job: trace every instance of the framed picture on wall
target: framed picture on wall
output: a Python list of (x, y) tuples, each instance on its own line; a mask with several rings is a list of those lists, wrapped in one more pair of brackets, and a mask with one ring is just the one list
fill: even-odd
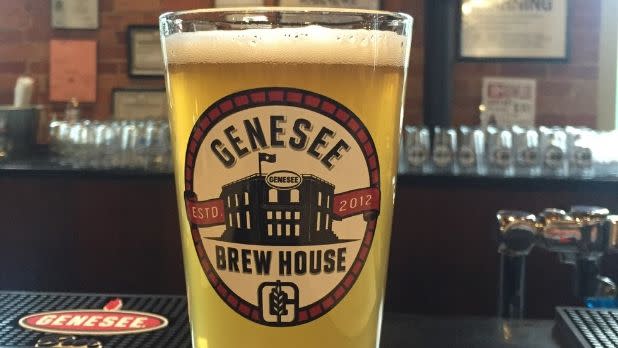
[(458, 23), (458, 59), (464, 61), (478, 61), (497, 60), (512, 61), (525, 60), (556, 61), (567, 61), (569, 47), (568, 26), (569, 0), (508, 1), (498, 0), (460, 0)]
[(95, 102), (97, 93), (97, 42), (94, 40), (75, 40), (51, 39), (49, 45), (49, 100), (52, 101), (62, 102), (69, 101), (75, 98), (80, 102)]
[(287, 7), (324, 7), (347, 8), (365, 9), (376, 10), (380, 9), (380, 0), (279, 0), (279, 5)]
[(99, 4), (98, 0), (51, 0), (51, 26), (55, 29), (81, 29), (96, 30), (99, 26)]
[(142, 89), (120, 88), (115, 88), (112, 92), (112, 113), (114, 119), (125, 120), (160, 119), (167, 119), (168, 113), (167, 99), (165, 89)]
[(142, 77), (154, 77), (158, 78), (163, 77), (164, 71), (164, 66), (158, 26), (154, 26), (132, 25), (127, 27), (127, 54), (128, 70), (129, 76), (137, 78)]
[(214, 6), (217, 7), (221, 8), (234, 7), (243, 7), (248, 6), (246, 7), (257, 6), (264, 6), (264, 4), (263, 0), (214, 0)]
[[(286, 7), (312, 7), (335, 8), (343, 8), (377, 10), (381, 8), (381, 0), (279, 0), (279, 6)], [(364, 17), (350, 13), (346, 15), (340, 15), (336, 17), (325, 16), (319, 13), (315, 13), (311, 14), (299, 12), (291, 12), (282, 14), (280, 19), (281, 23), (292, 25), (300, 25), (305, 22), (313, 22), (318, 23), (324, 21), (332, 24), (345, 25), (352, 25), (364, 21)]]

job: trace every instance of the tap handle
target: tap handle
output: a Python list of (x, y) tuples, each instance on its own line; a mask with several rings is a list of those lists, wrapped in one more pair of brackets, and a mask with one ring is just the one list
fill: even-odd
[(498, 232), (499, 252), (503, 254), (516, 255), (527, 255), (535, 244), (537, 234), (536, 217), (534, 214), (522, 211), (504, 210), (497, 211)]
[(607, 249), (609, 253), (618, 253), (618, 215), (609, 215), (606, 219), (604, 225), (605, 234), (607, 235), (607, 245), (608, 245)]
[(599, 287), (600, 267), (598, 258), (593, 259), (577, 258), (575, 266), (575, 274), (573, 278), (573, 284), (574, 294), (578, 299), (584, 300), (587, 298), (595, 296)]
[(500, 270), (498, 290), (498, 316), (506, 318), (523, 318), (524, 312), (525, 269), (526, 257), (535, 244), (537, 232), (536, 221), (536, 216), (528, 212), (508, 210), (499, 210), (496, 215), (498, 224), (498, 237), (500, 257)]
[(568, 214), (564, 210), (553, 208), (548, 208), (539, 213), (537, 226), (539, 229), (539, 242), (541, 246), (553, 252), (564, 253), (575, 253), (577, 250), (577, 243), (582, 239), (582, 235), (579, 224)]
[(576, 205), (571, 207), (569, 214), (571, 216), (576, 220), (583, 224), (588, 223), (595, 223), (605, 219), (609, 214), (609, 210), (603, 207), (595, 206)]
[(606, 208), (595, 206), (580, 206), (572, 206), (568, 214), (563, 210), (552, 208), (546, 209), (539, 214), (539, 224), (541, 245), (550, 251), (565, 254), (571, 253), (586, 257), (600, 256), (607, 249), (607, 241), (606, 234), (603, 227), (610, 210)]
[(617, 286), (613, 280), (608, 277), (601, 276), (597, 277), (598, 284), (595, 296), (602, 297), (609, 297), (616, 298), (618, 294)]
[(498, 316), (503, 318), (512, 319), (521, 319), (524, 317), (525, 305), (525, 274), (526, 256), (522, 254), (517, 255), (501, 253), (500, 258), (500, 267), (498, 291)]

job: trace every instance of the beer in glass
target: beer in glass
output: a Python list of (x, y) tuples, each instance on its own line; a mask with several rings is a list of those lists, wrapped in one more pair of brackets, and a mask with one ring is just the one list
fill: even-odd
[(371, 11), (289, 8), (202, 10), (162, 14), (160, 23), (169, 101), (178, 203), (193, 345), (200, 348), (272, 347), (309, 347), (366, 348), (378, 346), (392, 218), (400, 130), (413, 19), (405, 14)]

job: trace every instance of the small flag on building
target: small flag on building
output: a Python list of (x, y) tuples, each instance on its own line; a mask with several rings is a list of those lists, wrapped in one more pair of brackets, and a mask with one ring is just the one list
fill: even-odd
[(276, 154), (272, 154), (264, 153), (261, 152), (257, 155), (259, 156), (258, 160), (259, 172), (260, 177), (262, 174), (262, 170), (261, 166), (262, 162), (275, 163), (276, 161)]
[(262, 162), (262, 161), (271, 163), (275, 163), (276, 161), (276, 155), (274, 154), (263, 153), (259, 153), (259, 161)]

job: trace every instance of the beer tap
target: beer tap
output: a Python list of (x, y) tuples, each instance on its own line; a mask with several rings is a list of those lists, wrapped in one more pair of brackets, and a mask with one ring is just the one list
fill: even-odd
[(500, 316), (511, 318), (522, 318), (524, 309), (525, 259), (535, 245), (557, 254), (561, 263), (569, 264), (574, 267), (573, 288), (576, 297), (587, 303), (599, 299), (604, 303), (616, 303), (616, 286), (609, 278), (600, 276), (600, 259), (606, 253), (618, 253), (618, 215), (609, 215), (608, 209), (594, 206), (573, 206), (568, 213), (562, 209), (550, 208), (544, 210), (536, 216), (526, 212), (500, 210), (497, 215), (499, 227), (498, 238), (499, 245), (498, 250), (501, 256), (498, 311)]
[(576, 223), (564, 210), (556, 208), (547, 208), (538, 214), (538, 222), (537, 226), (539, 233), (539, 237), (537, 241), (537, 245), (551, 252), (557, 253), (561, 263), (575, 265), (575, 260), (576, 248), (574, 244), (575, 237), (578, 233)]
[[(607, 277), (599, 276), (595, 296), (586, 298), (585, 303), (587, 307), (594, 308), (602, 307), (603, 308), (618, 308), (618, 289), (614, 281)], [(604, 242), (606, 246), (605, 250), (607, 254), (614, 254), (618, 253), (618, 215), (608, 215), (600, 227), (600, 231), (604, 238)]]
[(603, 226), (603, 229), (607, 236), (607, 241), (608, 245), (607, 249), (608, 253), (613, 254), (618, 254), (618, 215), (608, 215)]
[(502, 210), (497, 213), (497, 218), (499, 226), (498, 233), (498, 238), (500, 258), (499, 292), (498, 297), (498, 315), (503, 317), (516, 318), (523, 318), (524, 313), (525, 268), (526, 258), (535, 243), (537, 233), (536, 220), (536, 215), (527, 212)]
[(606, 208), (591, 206), (573, 206), (568, 214), (560, 209), (546, 209), (539, 215), (540, 239), (540, 246), (553, 253), (557, 253), (562, 263), (573, 265), (574, 269), (573, 285), (574, 295), (578, 298), (584, 299), (595, 295), (599, 286), (600, 266), (600, 260), (607, 248), (606, 233), (602, 233), (602, 227), (609, 212)]
[(603, 255), (607, 252), (608, 246), (608, 234), (603, 232), (603, 226), (609, 213), (608, 209), (600, 207), (579, 206), (575, 206), (571, 208), (570, 214), (578, 223), (581, 227), (581, 239), (577, 242), (578, 250), (575, 267), (574, 286), (575, 295), (585, 299), (596, 295), (603, 282), (603, 277), (600, 276), (600, 262)]

